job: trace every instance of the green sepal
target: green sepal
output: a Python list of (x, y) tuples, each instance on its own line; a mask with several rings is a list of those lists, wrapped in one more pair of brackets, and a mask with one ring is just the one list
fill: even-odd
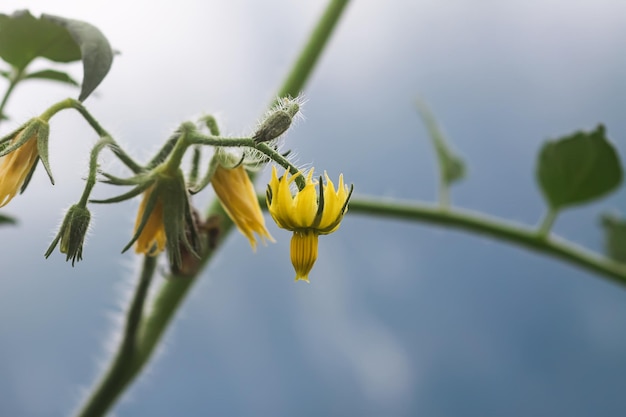
[(163, 201), (163, 208), (165, 232), (167, 238), (166, 245), (170, 263), (178, 267), (180, 266), (182, 261), (180, 247), (181, 243), (194, 256), (199, 257), (197, 252), (198, 248), (198, 232), (194, 222), (188, 223), (192, 219), (188, 197), (185, 187), (184, 179), (181, 170), (178, 175), (164, 180), (162, 185)]
[(107, 173), (103, 171), (99, 171), (99, 174), (105, 177), (105, 180), (99, 180), (99, 182), (107, 184), (122, 186), (126, 186), (137, 185), (141, 184), (145, 182), (149, 176), (144, 173), (140, 174), (127, 178), (121, 178)]
[(269, 184), (268, 183), (266, 190), (266, 205), (268, 209), (271, 205), (273, 197), (273, 193), (271, 188)]
[(38, 119), (34, 122), (37, 123), (39, 128), (37, 131), (37, 149), (39, 157), (53, 186), (55, 184), (49, 163), (48, 143), (49, 133), (49, 124), (41, 119)]
[(180, 132), (176, 131), (165, 143), (155, 156), (150, 160), (146, 166), (146, 169), (150, 170), (166, 160), (166, 159), (172, 151), (177, 142), (181, 136)]
[(216, 170), (219, 165), (218, 159), (214, 157), (210, 160), (208, 169), (205, 175), (199, 183), (195, 184), (189, 188), (189, 193), (192, 195), (196, 194), (201, 191), (209, 185)]
[(322, 176), (319, 177), (319, 182), (318, 205), (317, 209), (312, 226), (312, 228), (317, 229), (322, 219), (325, 205), (324, 187), (323, 180)]
[(36, 134), (36, 131), (39, 126), (37, 122), (38, 118), (33, 118), (28, 121), (18, 128), (7, 135), (0, 139), (0, 143), (4, 143), (10, 140), (16, 139), (15, 143), (11, 143), (11, 144), (3, 148), (0, 152), (0, 157), (4, 156), (12, 152), (20, 147), (29, 140), (32, 136)]
[(54, 250), (60, 241), (60, 252), (66, 254), (66, 261), (72, 260), (72, 267), (78, 261), (82, 260), (83, 247), (85, 238), (90, 224), (91, 214), (87, 208), (77, 204), (70, 207), (56, 236), (50, 245), (44, 256), (48, 258)]
[(19, 193), (22, 194), (24, 193), (31, 180), (38, 165), (39, 158), (37, 158), (33, 164), (30, 170), (24, 180), (24, 181), (21, 186), (20, 189)]
[(137, 240), (141, 234), (159, 200), (163, 206), (163, 222), (166, 238), (166, 248), (170, 264), (180, 267), (182, 259), (180, 247), (181, 243), (192, 255), (199, 257), (198, 252), (200, 245), (198, 237), (198, 231), (191, 210), (182, 171), (178, 170), (174, 176), (162, 175), (158, 176), (146, 203), (144, 211), (135, 233), (122, 252), (127, 251)]
[(323, 235), (331, 233), (334, 228), (340, 223), (343, 218), (344, 215), (347, 210), (349, 202), (353, 192), (354, 186), (352, 183), (345, 202), (340, 211), (340, 213), (335, 221), (328, 227), (324, 229), (319, 230), (319, 234)]
[(118, 196), (107, 199), (101, 200), (95, 200), (93, 199), (89, 200), (90, 203), (105, 204), (115, 203), (127, 200), (136, 196), (140, 194), (147, 189), (155, 182), (155, 178), (151, 178), (126, 193), (122, 194)]
[[(138, 224), (134, 234), (131, 239), (126, 246), (122, 249), (122, 253), (124, 253), (135, 243), (142, 232), (149, 219), (152, 212), (156, 206), (159, 194), (160, 183), (157, 181), (154, 186), (154, 189), (150, 193), (139, 224)], [(165, 212), (164, 215), (165, 218)]]

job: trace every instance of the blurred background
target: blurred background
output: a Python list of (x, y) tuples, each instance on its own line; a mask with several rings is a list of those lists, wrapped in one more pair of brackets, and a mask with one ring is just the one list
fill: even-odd
[[(311, 284), (295, 283), (288, 255), (290, 234), (268, 223), (277, 242), (252, 253), (246, 239), (234, 232), (187, 299), (152, 364), (114, 409), (117, 416), (346, 416), (528, 416), (533, 415), (614, 416), (626, 413), (626, 289), (558, 261), (477, 236), (426, 225), (347, 215), (338, 233), (320, 238), (319, 259), (310, 276)], [(455, 149), (469, 164), (468, 176), (452, 190), (453, 204), (528, 225), (537, 224), (545, 208), (534, 179), (535, 157), (543, 141), (604, 123), (623, 160), (626, 156), (626, 3), (619, 0), (395, 1), (362, 0), (351, 3), (306, 89), (304, 117), (288, 134), (286, 145), (297, 153), (297, 162), (354, 182), (356, 194), (435, 201), (437, 178), (434, 153), (413, 103), (418, 96), (429, 103)], [(0, 416), (62, 416), (71, 414), (108, 361), (138, 262), (133, 253), (119, 255), (132, 233), (137, 201), (91, 208), (94, 218), (83, 261), (72, 268), (57, 251), (47, 261), (42, 257), (67, 208), (79, 199), (94, 134), (77, 114), (67, 110), (52, 119), (50, 148), (55, 187), (40, 168), (27, 191), (1, 210), (20, 219), (18, 227), (1, 227), (0, 318)], [(130, 153), (145, 162), (179, 123), (209, 113), (218, 115), (224, 134), (251, 134), (325, 5), (326, 1), (130, 1), (4, 0), (2, 13), (28, 8), (37, 15), (43, 12), (87, 21), (99, 27), (121, 54), (87, 107)], [(564, 212), (555, 223), (554, 232), (592, 250), (603, 251), (603, 237), (598, 216), (611, 208), (626, 215), (626, 192), (622, 190), (600, 202)], [(78, 90), (31, 80), (17, 88), (6, 111), (12, 119), (1, 127), (3, 133), (66, 96), (77, 96)], [(121, 190), (98, 185), (93, 197), (106, 198)], [(108, 153), (103, 166), (114, 173), (125, 173)], [(208, 192), (194, 198), (203, 207), (214, 197)], [(270, 174), (266, 168), (256, 187), (261, 192)], [(79, 79), (83, 70), (78, 62), (69, 69)]]

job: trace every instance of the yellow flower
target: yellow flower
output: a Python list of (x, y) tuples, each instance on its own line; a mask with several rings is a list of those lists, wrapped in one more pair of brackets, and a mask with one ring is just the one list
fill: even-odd
[[(37, 135), (33, 134), (23, 145), (1, 158), (0, 159), (0, 207), (6, 206), (20, 189), (33, 168), (39, 157), (37, 145)], [(18, 141), (19, 136), (13, 142)]]
[(266, 229), (264, 220), (253, 185), (243, 165), (239, 165), (235, 168), (229, 169), (221, 165), (218, 165), (211, 180), (214, 189), (221, 203), (223, 208), (242, 234), (248, 239), (253, 249), (256, 249), (256, 241), (254, 233), (258, 235), (265, 244), (265, 239), (273, 242), (274, 240)]
[[(157, 196), (156, 202), (141, 232), (136, 241), (135, 249), (136, 253), (142, 253), (151, 256), (155, 256), (164, 250), (166, 246), (166, 237), (165, 226), (163, 216), (163, 203), (161, 197)], [(148, 202), (155, 187), (153, 185), (145, 191), (138, 212), (135, 225), (135, 232), (140, 227), (146, 208)]]
[[(291, 260), (296, 273), (295, 281), (302, 280), (308, 282), (308, 275), (317, 259), (318, 236), (331, 233), (338, 229), (343, 216), (347, 210), (347, 205), (352, 192), (352, 187), (348, 188), (344, 183), (342, 174), (340, 175), (337, 191), (326, 173), (325, 175), (326, 187), (320, 178), (319, 182), (313, 180), (313, 168), (308, 174), (303, 188), (293, 195), (291, 188), (293, 182), (301, 173), (293, 175), (286, 173), (279, 180), (275, 166), (273, 167), (272, 175), (267, 192), (267, 204), (271, 215), (279, 227), (294, 232), (291, 242)], [(319, 185), (319, 191), (315, 185)]]

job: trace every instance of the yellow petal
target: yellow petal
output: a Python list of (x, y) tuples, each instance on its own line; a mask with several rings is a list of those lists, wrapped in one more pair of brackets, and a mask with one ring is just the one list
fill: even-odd
[(10, 202), (12, 198), (16, 195), (35, 163), (37, 162), (38, 154), (36, 137), (34, 136), (17, 149), (10, 153), (0, 159), (0, 207), (4, 206)]
[[(163, 216), (163, 205), (161, 200), (158, 196), (156, 203), (152, 211), (149, 216), (147, 221), (136, 242), (135, 249), (136, 253), (142, 253), (151, 256), (157, 255), (165, 249), (166, 241), (166, 237)], [(135, 225), (135, 231), (138, 228), (144, 215), (147, 203), (154, 188), (154, 186), (145, 191), (138, 212)]]
[(318, 256), (318, 237), (317, 233), (310, 231), (303, 232), (295, 231), (291, 240), (291, 252), (290, 250), (292, 264), (296, 273), (295, 280), (302, 280), (309, 282), (308, 276)]
[(265, 243), (265, 239), (275, 241), (266, 229), (262, 212), (258, 202), (254, 187), (244, 167), (240, 165), (232, 169), (227, 169), (220, 165), (216, 170), (211, 181), (214, 189), (224, 209), (239, 230), (249, 241), (253, 249), (257, 248), (255, 234)]

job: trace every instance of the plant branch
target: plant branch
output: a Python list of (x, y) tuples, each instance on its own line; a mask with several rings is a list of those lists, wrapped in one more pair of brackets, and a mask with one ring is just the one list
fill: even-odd
[[(81, 413), (79, 417), (89, 417), (102, 416), (98, 412), (107, 410), (125, 389), (130, 381), (140, 373), (150, 357), (189, 290), (222, 242), (233, 228), (233, 224), (223, 210), (219, 202), (215, 200), (208, 209), (207, 217), (216, 216), (221, 220), (219, 225), (220, 237), (217, 241), (213, 242), (215, 246), (204, 251), (198, 261), (196, 270), (184, 277), (172, 277), (163, 283), (138, 331), (137, 352), (123, 378), (117, 378), (109, 372), (104, 377), (100, 385), (86, 403), (84, 410), (94, 410), (93, 414)], [(277, 98), (298, 95), (303, 88), (339, 20), (339, 19), (349, 0), (330, 0), (329, 4), (285, 81), (278, 91)], [(97, 400), (107, 402), (107, 407), (98, 408), (92, 403)], [(124, 344), (118, 353), (118, 357), (123, 354)], [(113, 366), (118, 362), (117, 356)]]
[(76, 415), (80, 417), (88, 417), (103, 416), (111, 407), (127, 385), (131, 382), (135, 375), (132, 371), (132, 365), (138, 352), (138, 333), (143, 315), (144, 303), (147, 297), (150, 284), (156, 268), (156, 257), (145, 256), (143, 266), (138, 284), (128, 310), (123, 337), (116, 355), (107, 372), (86, 401), (84, 405)]
[(349, 206), (349, 214), (362, 214), (423, 222), (464, 230), (484, 235), (529, 249), (533, 251), (557, 258), (597, 274), (621, 286), (626, 286), (626, 265), (618, 263), (597, 254), (556, 237), (544, 235), (531, 228), (527, 228), (466, 210), (454, 209), (442, 209), (437, 206), (398, 200), (384, 200), (372, 197), (351, 198)]

